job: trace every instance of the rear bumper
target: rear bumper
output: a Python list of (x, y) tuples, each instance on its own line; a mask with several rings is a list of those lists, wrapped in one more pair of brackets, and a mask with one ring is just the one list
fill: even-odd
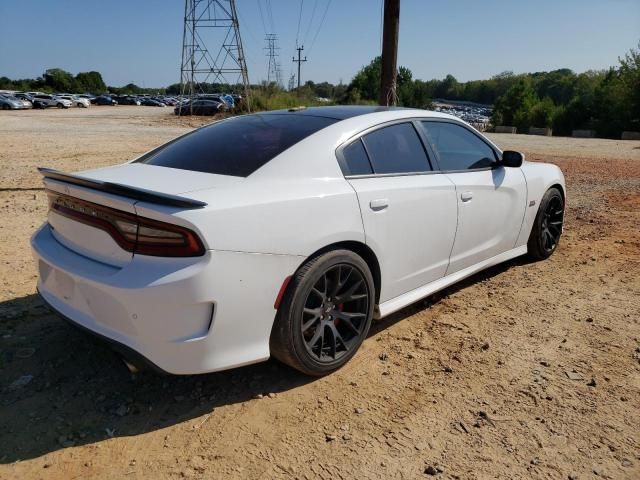
[(33, 235), (32, 246), (39, 272), (38, 289), (42, 297), (52, 308), (77, 325), (139, 354), (159, 369), (172, 374), (194, 374), (226, 369), (265, 360), (269, 357), (269, 338), (275, 314), (273, 303), (283, 279), (296, 269), (301, 260), (296, 256), (209, 251), (203, 257), (187, 258), (166, 258), (139, 256), (123, 267), (110, 266), (85, 257), (60, 244), (51, 233), (51, 228), (46, 224)]
[(44, 302), (48, 304), (61, 318), (76, 328), (86, 333), (95, 337), (111, 346), (113, 350), (120, 354), (130, 363), (141, 369), (148, 368), (162, 374), (167, 374), (169, 373), (163, 370), (138, 352), (129, 347), (110, 338), (100, 334), (86, 327), (61, 313), (60, 311), (56, 310), (38, 290), (38, 293)]

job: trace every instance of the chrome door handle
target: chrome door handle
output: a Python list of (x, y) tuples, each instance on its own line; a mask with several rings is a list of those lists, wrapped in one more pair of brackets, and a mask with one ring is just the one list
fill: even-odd
[(387, 198), (383, 199), (378, 199), (370, 201), (370, 206), (371, 210), (376, 211), (380, 211), (385, 209), (389, 206), (389, 202)]
[(470, 191), (465, 191), (467, 192), (462, 192), (460, 196), (463, 203), (464, 202), (469, 202), (473, 197), (473, 193)]

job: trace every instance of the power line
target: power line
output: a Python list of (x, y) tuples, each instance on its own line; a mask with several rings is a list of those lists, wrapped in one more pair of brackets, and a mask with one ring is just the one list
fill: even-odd
[(306, 42), (308, 35), (311, 29), (317, 6), (318, 0), (314, 0), (314, 3), (312, 11), (306, 31), (302, 41), (303, 45)]
[[(254, 46), (256, 46), (259, 48), (260, 41), (255, 37), (253, 33), (251, 28), (244, 28), (241, 30), (247, 32), (253, 41)], [(240, 24), (246, 26), (247, 25), (244, 21), (242, 16), (241, 15), (239, 10), (237, 10), (238, 20)], [(251, 57), (251, 56), (247, 54), (246, 50), (245, 52), (245, 58), (250, 61)], [(247, 38), (246, 35), (245, 38)]]
[(272, 10), (271, 5), (271, 0), (265, 0), (267, 8), (268, 16), (270, 24), (271, 29), (271, 33), (275, 33), (275, 22), (274, 22)]
[(265, 24), (262, 7), (261, 2), (261, 0), (256, 0), (258, 5), (259, 11), (260, 16), (263, 28), (265, 35), (267, 34), (266, 24)]
[(328, 1), (319, 25), (310, 47), (309, 49), (309, 53), (310, 55), (312, 51), (315, 44), (316, 40), (323, 25), (330, 5), (332, 0), (328, 0)]
[(297, 27), (296, 40), (296, 48), (298, 47), (299, 43), (299, 35), (301, 22), (303, 6), (304, 4), (304, 0), (301, 0), (300, 7), (298, 23)]

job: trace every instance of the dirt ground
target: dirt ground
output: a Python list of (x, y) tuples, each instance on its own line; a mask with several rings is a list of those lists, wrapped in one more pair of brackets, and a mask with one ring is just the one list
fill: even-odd
[(375, 324), (361, 350), (343, 370), (323, 379), (309, 379), (274, 361), (221, 373), (189, 377), (161, 377), (149, 372), (132, 377), (115, 354), (52, 315), (35, 294), (36, 274), (29, 247), (29, 237), (46, 216), (46, 202), (35, 167), (41, 165), (71, 171), (123, 162), (183, 132), (199, 121), (175, 118), (168, 109), (120, 106), (60, 111), (0, 112), (0, 479), (274, 478), (369, 479), (403, 478), (640, 479), (640, 142), (502, 135), (490, 135), (501, 147), (525, 151), (529, 159), (550, 161), (562, 167), (569, 186), (565, 233), (559, 249), (549, 261), (531, 264), (522, 258), (491, 269)]

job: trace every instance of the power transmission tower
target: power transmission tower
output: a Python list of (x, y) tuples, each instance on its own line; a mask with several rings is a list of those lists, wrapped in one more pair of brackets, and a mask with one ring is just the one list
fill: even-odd
[(384, 0), (383, 44), (382, 49), (381, 88), (380, 93), (379, 104), (385, 106), (392, 105), (396, 105), (397, 101), (396, 85), (397, 73), (397, 56), (399, 32), (400, 0)]
[[(205, 93), (205, 85), (214, 83), (229, 85), (232, 90), (242, 90), (247, 107), (250, 111), (250, 87), (246, 63), (239, 28), (235, 0), (185, 0), (185, 5), (181, 71), (181, 95), (190, 100), (188, 106), (198, 94)], [(214, 56), (211, 51), (217, 52)]]
[(267, 47), (264, 49), (267, 51), (268, 65), (267, 83), (276, 82), (280, 87), (282, 84), (280, 65), (277, 60), (279, 47), (277, 45), (277, 34), (266, 34)]
[(304, 49), (304, 46), (300, 46), (302, 47), (297, 47), (296, 49), (298, 53), (298, 58), (293, 57), (292, 61), (298, 64), (297, 67), (298, 72), (297, 79), (297, 84), (298, 92), (300, 91), (301, 81), (301, 65), (302, 63), (307, 61), (307, 57), (305, 55), (304, 59), (301, 59), (301, 53)]

